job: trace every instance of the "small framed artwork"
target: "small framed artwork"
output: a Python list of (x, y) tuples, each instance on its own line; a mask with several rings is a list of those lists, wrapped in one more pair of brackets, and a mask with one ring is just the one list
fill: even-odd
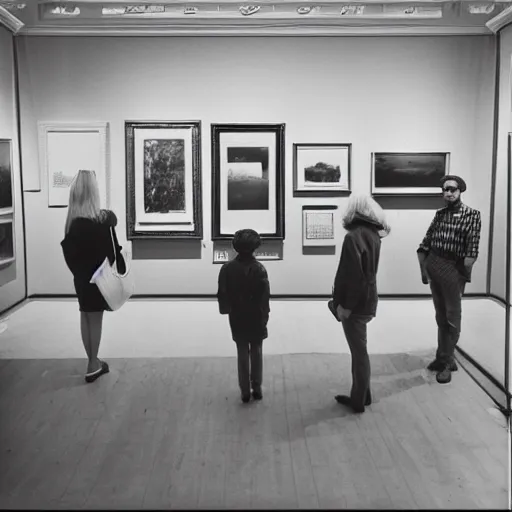
[(128, 240), (141, 239), (203, 239), (202, 224), (201, 145), (200, 141), (201, 129), (201, 121), (140, 122), (128, 121), (125, 124), (126, 150), (126, 162), (127, 236)]
[(450, 153), (415, 153), (372, 153), (372, 195), (439, 195), (441, 187), (441, 178), (448, 173)]
[(350, 194), (351, 180), (350, 172), (351, 162), (351, 144), (342, 143), (338, 144), (293, 144), (294, 158), (294, 196), (337, 196)]
[(231, 240), (237, 230), (247, 228), (255, 229), (263, 239), (283, 240), (285, 236), (284, 217), (284, 124), (213, 124), (211, 128), (212, 144), (212, 240)]
[(15, 261), (13, 220), (10, 216), (2, 219), (0, 216), (0, 268), (8, 265)]
[(39, 130), (39, 144), (40, 166), (46, 176), (48, 187), (48, 207), (68, 207), (70, 184), (80, 169), (93, 170), (96, 174), (100, 195), (101, 208), (108, 208), (110, 201), (109, 197), (107, 139), (108, 122), (82, 123), (58, 123), (40, 122), (38, 126)]
[(303, 247), (320, 246), (331, 246), (335, 245), (335, 223), (337, 206), (319, 205), (313, 206), (303, 206)]
[(11, 140), (5, 139), (0, 139), (0, 215), (13, 213), (13, 183), (12, 160)]

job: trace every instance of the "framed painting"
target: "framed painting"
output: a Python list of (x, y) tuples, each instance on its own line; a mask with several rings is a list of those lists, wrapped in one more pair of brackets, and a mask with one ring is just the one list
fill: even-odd
[(294, 144), (294, 196), (333, 196), (350, 194), (351, 144), (333, 144)]
[(15, 261), (14, 227), (13, 220), (10, 216), (2, 219), (0, 216), (0, 268), (8, 265)]
[(444, 175), (448, 174), (450, 153), (425, 153), (415, 152), (413, 153), (372, 153), (372, 194), (377, 195), (439, 195), (441, 186), (440, 180)]
[(12, 159), (12, 155), (11, 140), (5, 139), (0, 139), (0, 215), (5, 214), (13, 214), (13, 182)]
[(202, 222), (201, 145), (200, 141), (201, 129), (201, 121), (140, 122), (126, 121), (125, 126), (126, 150), (126, 166), (127, 236), (128, 240), (141, 239), (203, 239)]
[(107, 139), (108, 122), (79, 123), (62, 123), (40, 122), (38, 126), (39, 130), (39, 145), (40, 167), (46, 175), (48, 190), (48, 207), (68, 207), (70, 184), (80, 169), (93, 170), (96, 174), (100, 195), (101, 208), (110, 208)]
[(235, 232), (240, 229), (251, 228), (258, 232), (262, 239), (284, 240), (285, 235), (284, 216), (284, 124), (213, 124), (211, 128), (212, 146), (212, 240), (228, 240), (233, 238)]
[(335, 223), (337, 206), (321, 205), (316, 205), (312, 206), (303, 206), (303, 247), (320, 246), (331, 246), (335, 245)]

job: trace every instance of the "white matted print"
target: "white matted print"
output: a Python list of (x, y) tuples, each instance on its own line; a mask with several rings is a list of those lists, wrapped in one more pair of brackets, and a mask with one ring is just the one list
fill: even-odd
[(200, 136), (200, 121), (189, 122), (125, 122), (125, 129), (127, 152), (127, 215), (128, 239), (145, 238), (202, 238), (201, 203)]
[(314, 195), (336, 195), (350, 193), (350, 176), (351, 144), (294, 144), (294, 193), (298, 195), (306, 195), (310, 192)]
[(284, 217), (283, 212), (284, 204), (283, 155), (284, 125), (212, 125), (213, 193), (213, 220), (212, 239), (232, 238), (239, 229), (251, 228), (258, 232), (262, 238), (282, 239), (284, 234)]
[(72, 180), (81, 169), (94, 171), (97, 179), (100, 195), (101, 208), (109, 208), (109, 192), (107, 156), (107, 131), (108, 123), (104, 122), (94, 123), (54, 123), (40, 122), (39, 127), (39, 137), (40, 165), (47, 177), (48, 195), (48, 206), (53, 207), (67, 206), (69, 201), (69, 191)]
[(327, 206), (325, 207), (303, 207), (303, 246), (330, 246), (335, 245), (335, 232), (336, 206)]

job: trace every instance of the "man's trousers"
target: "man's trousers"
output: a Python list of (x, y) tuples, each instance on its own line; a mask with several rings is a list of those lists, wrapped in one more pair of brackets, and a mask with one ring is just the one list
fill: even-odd
[(438, 327), (438, 347), (435, 358), (446, 365), (453, 363), (454, 350), (460, 336), (461, 328), (461, 301), (466, 281), (457, 268), (456, 261), (443, 258), (433, 253), (429, 253), (425, 263), (427, 273), (430, 283), (436, 315), (435, 316)]

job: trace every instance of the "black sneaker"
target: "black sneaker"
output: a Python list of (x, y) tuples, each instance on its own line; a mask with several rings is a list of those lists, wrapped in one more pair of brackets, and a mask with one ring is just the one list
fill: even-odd
[(248, 403), (250, 400), (250, 395), (251, 394), (247, 395), (242, 394), (241, 397), (242, 402), (244, 403)]
[(253, 390), (252, 393), (252, 397), (256, 400), (262, 400), (263, 397), (262, 392), (261, 390)]
[(458, 369), (458, 367), (454, 359), (449, 365), (449, 368), (451, 372), (457, 371)]

